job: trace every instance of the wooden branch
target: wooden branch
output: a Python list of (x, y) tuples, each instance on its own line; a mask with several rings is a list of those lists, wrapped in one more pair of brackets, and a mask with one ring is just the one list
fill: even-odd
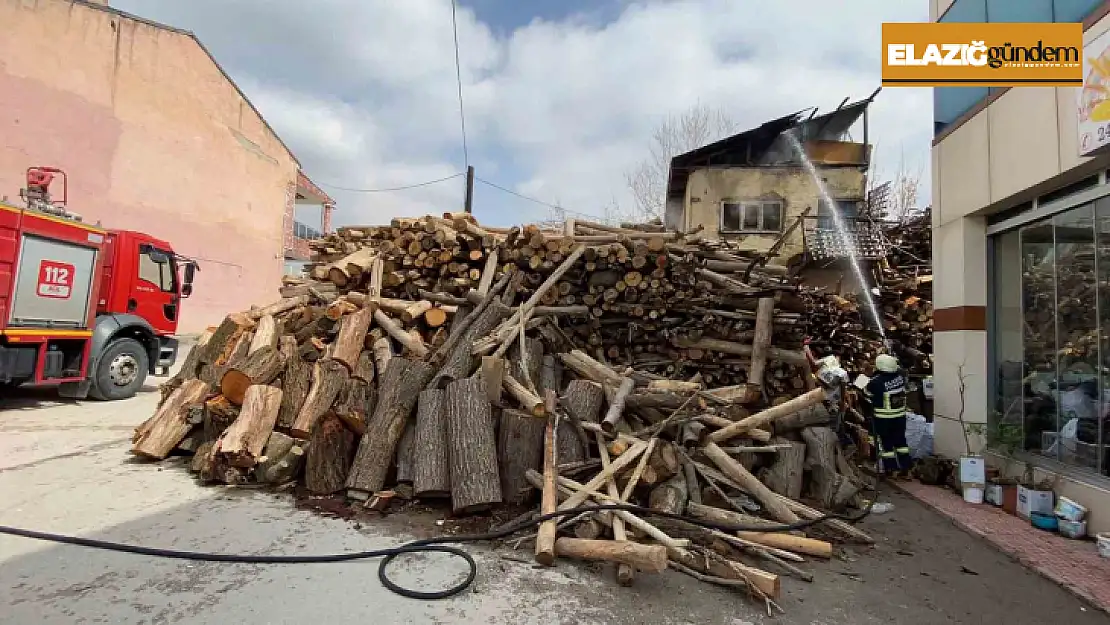
[(402, 345), (416, 357), (422, 359), (427, 356), (428, 350), (422, 341), (417, 340), (403, 329), (397, 323), (381, 310), (377, 310), (373, 314), (374, 319), (380, 327), (386, 331), (392, 338)]
[(555, 541), (554, 550), (556, 555), (576, 559), (613, 562), (627, 565), (641, 571), (652, 573), (659, 573), (666, 569), (668, 560), (666, 547), (659, 545), (646, 545), (625, 541), (591, 540), (564, 537)]
[(622, 381), (610, 401), (609, 407), (605, 417), (601, 422), (602, 428), (608, 432), (614, 431), (618, 422), (621, 420), (627, 399), (634, 386), (634, 381), (630, 378), (625, 377)]
[(192, 379), (186, 381), (170, 395), (149, 419), (137, 428), (132, 440), (132, 453), (143, 457), (160, 460), (165, 459), (194, 426), (188, 419), (187, 411), (190, 406), (203, 401), (209, 390), (209, 385), (198, 379)]
[(778, 499), (774, 493), (736, 461), (723, 452), (714, 442), (709, 442), (702, 448), (705, 454), (722, 472), (735, 481), (747, 492), (757, 499), (764, 507), (772, 517), (784, 523), (795, 523), (800, 519)]
[[(557, 467), (555, 434), (557, 425), (555, 415), (548, 415), (545, 423), (542, 484), (541, 515), (553, 514), (557, 509), (557, 493), (556, 484), (558, 476)], [(556, 519), (547, 519), (539, 525), (535, 549), (535, 560), (544, 566), (553, 566), (555, 557), (556, 527)]]
[(781, 404), (767, 409), (736, 422), (709, 435), (709, 440), (713, 442), (718, 443), (743, 434), (752, 428), (759, 428), (771, 423), (776, 419), (793, 413), (805, 408), (819, 403), (825, 400), (826, 396), (824, 389), (818, 388)]
[(537, 417), (542, 417), (546, 413), (543, 400), (523, 386), (523, 385), (512, 377), (508, 372), (503, 372), (503, 385), (505, 389), (522, 407), (526, 411)]

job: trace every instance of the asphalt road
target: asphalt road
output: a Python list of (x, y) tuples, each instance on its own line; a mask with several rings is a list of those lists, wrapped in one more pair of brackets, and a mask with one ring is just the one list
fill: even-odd
[[(738, 591), (711, 587), (674, 572), (639, 576), (633, 588), (617, 587), (610, 568), (562, 563), (549, 570), (531, 565), (529, 553), (474, 547), (481, 569), (474, 590), (456, 598), (435, 602), (414, 601), (391, 594), (377, 583), (377, 562), (309, 565), (233, 565), (161, 560), (0, 536), (0, 623), (316, 623), (695, 624), (890, 624), (1066, 622), (1075, 625), (1110, 622), (1105, 616), (903, 496), (890, 493), (896, 511), (866, 520), (863, 526), (880, 540), (876, 548), (843, 550), (831, 563), (806, 563), (817, 577), (812, 584), (784, 577), (781, 603), (787, 614), (773, 619)], [(288, 496), (256, 490), (198, 486), (179, 465), (148, 465), (128, 457), (129, 433), (151, 412), (158, 394), (151, 385), (140, 397), (113, 403), (59, 401), (48, 391), (23, 391), (0, 401), (0, 524), (169, 548), (248, 553), (318, 553), (379, 548), (411, 539), (413, 525), (425, 524), (418, 533), (435, 532), (437, 519), (424, 517), (361, 525), (296, 509)], [(414, 585), (442, 586), (463, 574), (461, 564), (430, 554), (397, 562), (397, 580)]]

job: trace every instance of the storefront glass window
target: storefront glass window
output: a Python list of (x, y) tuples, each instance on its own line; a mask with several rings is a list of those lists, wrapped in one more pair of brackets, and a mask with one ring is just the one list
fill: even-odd
[(987, 15), (986, 0), (955, 0), (938, 21), (945, 23), (983, 23), (987, 22)]
[(1026, 375), (1023, 389), (1024, 405), (1024, 449), (1036, 453), (1055, 454), (1050, 442), (1046, 444), (1045, 433), (1051, 434), (1057, 432), (1056, 335), (1055, 274), (1053, 227), (1050, 222), (1024, 227), (1020, 231), (1022, 282), (1023, 362)]
[(994, 443), (1014, 447), (1082, 469), (1110, 474), (1110, 459), (1106, 458), (1110, 442), (1110, 428), (1103, 423), (1110, 415), (1110, 197), (1000, 235), (992, 240), (991, 332), (993, 371), (989, 437), (994, 436)]
[(1042, 453), (1056, 451), (1058, 458), (1067, 464), (1097, 470), (1100, 392), (1099, 387), (1099, 332), (1096, 260), (1093, 221), (1093, 205), (1086, 205), (1063, 213), (1054, 218), (1056, 281), (1056, 338), (1058, 362), (1057, 386), (1059, 395), (1059, 429), (1051, 442), (1042, 441)]
[[(992, 442), (1004, 443), (994, 435), (999, 432), (1021, 433), (1024, 414), (1023, 405), (1023, 382), (1024, 376), (1022, 301), (1022, 268), (1019, 230), (1012, 230), (994, 238), (992, 264), (993, 303), (991, 310), (993, 315), (992, 326), (994, 333), (995, 398), (991, 410), (990, 424), (994, 431), (990, 433)], [(1019, 442), (1011, 439), (1003, 442), (1008, 446)], [(1024, 444), (1017, 444), (1018, 448), (1025, 449)]]
[(1099, 453), (1101, 472), (1110, 475), (1110, 459), (1107, 452), (1110, 448), (1110, 429), (1105, 422), (1110, 415), (1110, 200), (1102, 199), (1095, 203), (1095, 216), (1097, 240), (1096, 250), (1098, 271), (1098, 309), (1100, 336), (1099, 342), (1100, 376), (1102, 394), (1099, 409), (1099, 424), (1096, 435), (1099, 442)]

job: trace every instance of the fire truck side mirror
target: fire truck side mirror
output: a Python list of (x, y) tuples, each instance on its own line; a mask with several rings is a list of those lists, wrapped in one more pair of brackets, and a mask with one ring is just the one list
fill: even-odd
[(193, 262), (185, 263), (184, 270), (183, 282), (181, 290), (181, 296), (185, 298), (189, 297), (193, 290), (193, 282), (197, 266)]

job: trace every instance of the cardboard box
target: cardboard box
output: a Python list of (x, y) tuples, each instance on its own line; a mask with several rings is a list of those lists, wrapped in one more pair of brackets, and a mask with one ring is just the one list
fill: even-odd
[(1020, 486), (1019, 485), (1018, 490), (1017, 512), (1018, 516), (1026, 519), (1030, 519), (1032, 512), (1039, 512), (1048, 514), (1052, 514), (1054, 509), (1054, 493), (1051, 491), (1040, 491)]

